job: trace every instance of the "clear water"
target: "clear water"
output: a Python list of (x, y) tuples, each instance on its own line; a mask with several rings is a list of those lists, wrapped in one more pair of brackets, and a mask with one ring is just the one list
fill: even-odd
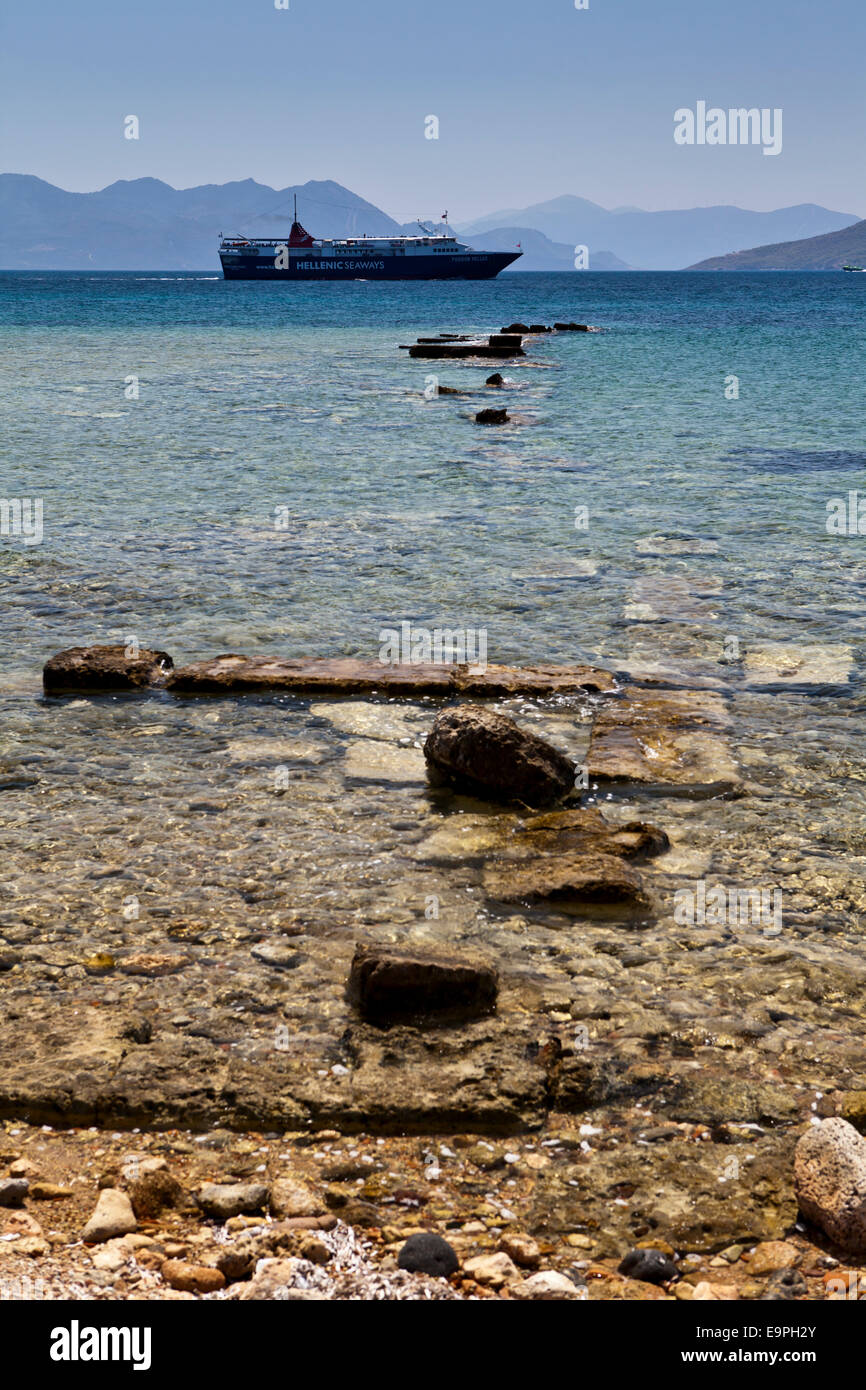
[[(623, 602), (636, 576), (682, 570), (722, 579), (718, 626), (744, 639), (860, 641), (864, 540), (826, 535), (826, 501), (862, 484), (866, 453), (862, 398), (866, 284), (846, 275), (510, 275), (477, 284), (371, 284), (268, 286), (145, 272), (120, 275), (6, 273), (1, 278), (3, 493), (44, 499), (44, 542), (28, 548), (10, 537), (0, 543), (6, 613), (2, 682), (35, 691), (42, 660), (58, 647), (136, 634), (184, 659), (231, 648), (299, 654), (375, 653), (379, 628), (409, 617), (425, 625), (486, 627), (493, 660), (624, 658)], [(410, 362), (397, 346), (422, 334), (499, 326), (520, 319), (589, 321), (607, 331), (538, 341), (527, 360), (507, 370), (515, 385), (506, 403), (527, 422), (502, 431), (474, 426), (479, 397), (423, 399), (430, 363)], [(655, 533), (717, 541), (718, 554), (671, 561), (637, 554), (635, 543)], [(449, 363), (436, 369), (442, 383), (483, 392), (484, 368)], [(599, 566), (591, 582), (532, 580), (589, 557)], [(589, 507), (589, 530), (575, 531), (576, 506)], [(739, 376), (739, 400), (725, 399), (727, 375)], [(141, 381), (138, 401), (123, 396), (130, 374)]]
[[(358, 924), (486, 940), (560, 1007), (593, 954), (590, 927), (568, 945), (551, 915), (495, 938), (474, 870), (432, 868), (411, 847), (440, 827), (450, 808), (430, 798), (421, 772), (391, 761), (379, 777), (373, 747), (389, 741), (372, 712), (354, 733), (310, 701), (42, 700), (39, 674), (46, 657), (64, 647), (137, 638), (184, 661), (222, 652), (375, 656), (381, 629), (408, 619), (425, 626), (486, 628), (491, 661), (596, 661), (619, 668), (662, 666), (681, 680), (709, 679), (732, 693), (732, 742), (749, 794), (728, 803), (658, 798), (650, 813), (675, 839), (678, 883), (713, 872), (743, 884), (785, 881), (787, 942), (816, 940), (847, 979), (847, 948), (860, 955), (866, 898), (863, 643), (866, 537), (828, 535), (826, 501), (866, 486), (866, 278), (841, 275), (507, 275), (488, 283), (265, 286), (143, 272), (137, 274), (0, 274), (2, 495), (44, 500), (44, 540), (0, 537), (4, 637), (0, 662), (6, 941), (32, 950), (38, 980), (94, 989), (75, 963), (92, 950), (165, 944), (166, 921), (193, 917), (257, 988), (248, 943), (300, 921), (313, 964), (293, 974), (294, 1007), (339, 1029), (346, 962)], [(507, 393), (484, 390), (489, 365), (412, 363), (398, 345), (441, 331), (494, 330), (514, 320), (592, 322), (605, 331), (536, 340), (526, 359), (506, 367)], [(656, 1006), (699, 1015), (728, 966), (724, 942), (669, 957), (670, 901), (653, 935)], [(769, 693), (751, 687), (740, 663), (723, 660), (732, 636), (741, 655), (765, 644), (840, 648), (845, 683)], [(580, 754), (585, 712), (565, 702), (560, 708), (513, 707)], [(761, 1008), (778, 983), (764, 972), (737, 999), (735, 1012)], [(504, 400), (516, 421), (503, 429), (476, 426), (475, 410)], [(420, 742), (433, 714), (424, 704), (405, 714), (404, 747)], [(205, 959), (175, 985), (199, 1009)], [(470, 396), (423, 397), (430, 372)], [(288, 795), (274, 797), (274, 767), (289, 765), (295, 780)], [(429, 893), (447, 904), (440, 922), (424, 918)], [(611, 985), (614, 1014), (627, 998), (632, 978)], [(121, 905), (133, 893), (142, 915), (130, 926)], [(588, 530), (575, 529), (575, 508), (589, 508)], [(725, 399), (729, 375), (739, 377), (739, 399)], [(127, 377), (139, 378), (139, 399), (124, 396)]]

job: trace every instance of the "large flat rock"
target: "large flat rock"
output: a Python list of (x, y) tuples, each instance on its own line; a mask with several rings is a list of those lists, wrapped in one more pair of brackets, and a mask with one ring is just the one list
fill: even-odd
[(545, 1036), (537, 1021), (512, 1011), (431, 1030), (399, 1022), (389, 1029), (354, 1019), (348, 1003), (337, 1034), (322, 1040), (322, 1052), (281, 1051), (274, 1046), (274, 1021), (253, 1016), (241, 1047), (226, 1052), (208, 1036), (180, 1036), (165, 1020), (147, 1044), (136, 1046), (122, 1036), (122, 1024), (107, 1010), (92, 1010), (86, 1031), (73, 1010), (34, 1010), (38, 1030), (21, 1046), (21, 1024), (0, 1022), (0, 1044), (9, 1060), (0, 1077), (0, 1117), (59, 1127), (100, 1125), (108, 1128), (278, 1130), (335, 1127), (368, 1132), (515, 1132), (541, 1124), (551, 1104), (553, 1060), (540, 1045)]
[(722, 696), (708, 691), (651, 691), (629, 686), (620, 699), (609, 703), (600, 712), (593, 727), (586, 768), (591, 783), (633, 784), (647, 791), (673, 792), (693, 796), (712, 796), (732, 793), (740, 784), (740, 775), (723, 733), (730, 719)]
[(179, 694), (223, 694), (276, 691), (362, 695), (377, 693), (412, 696), (455, 695), (492, 698), (514, 694), (541, 695), (613, 690), (616, 681), (610, 672), (586, 666), (564, 667), (542, 665), (518, 668), (496, 665), (479, 668), (458, 664), (423, 664), (390, 665), (358, 658), (286, 659), (229, 654), (197, 662), (174, 671), (166, 684), (170, 690)]
[(453, 682), (455, 693), (479, 698), (518, 695), (550, 695), (582, 692), (611, 692), (615, 687), (615, 680), (610, 672), (602, 669), (584, 666), (564, 667), (548, 665), (538, 665), (516, 668), (492, 664), (481, 671), (475, 671), (472, 667), (462, 666), (455, 669)]
[(410, 695), (448, 695), (452, 688), (452, 670), (449, 666), (426, 665), (385, 665), (377, 661), (353, 658), (315, 659), (286, 659), (228, 654), (200, 661), (175, 670), (167, 684), (170, 691), (179, 694), (226, 694), (283, 691), (353, 695), (377, 692)]

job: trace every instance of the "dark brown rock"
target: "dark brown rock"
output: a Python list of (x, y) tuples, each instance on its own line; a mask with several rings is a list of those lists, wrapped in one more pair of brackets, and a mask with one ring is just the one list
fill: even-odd
[(164, 684), (166, 675), (173, 667), (172, 658), (165, 652), (140, 648), (135, 655), (128, 655), (130, 648), (120, 645), (71, 648), (58, 653), (47, 662), (43, 670), (43, 684), (46, 694), (98, 693), (139, 690)]
[(539, 334), (548, 333), (552, 331), (549, 326), (538, 324), (530, 325), (529, 332), (533, 334)]
[(485, 384), (486, 386), (499, 388), (504, 385), (504, 379), (501, 373), (496, 372), (486, 379)]
[(424, 746), (425, 757), (434, 780), (447, 782), (461, 790), (497, 801), (518, 801), (528, 805), (541, 806), (562, 798), (575, 788), (575, 770), (571, 760), (536, 735), (524, 731), (512, 720), (483, 707), (471, 705), (447, 709), (438, 715)]
[(528, 325), (518, 322), (502, 328), (501, 331), (503, 334), (512, 333), (518, 333), (525, 334), (530, 331)]
[(349, 998), (368, 1021), (382, 1023), (418, 1015), (453, 1020), (484, 1016), (495, 1009), (498, 991), (498, 973), (491, 965), (480, 959), (441, 954), (423, 949), (402, 949), (372, 946), (358, 946), (353, 959), (347, 992)]
[(494, 425), (507, 423), (509, 417), (505, 408), (486, 408), (476, 414), (476, 423), (487, 425)]
[(580, 324), (573, 322), (554, 323), (554, 330), (559, 331), (586, 332), (593, 331), (590, 325)]

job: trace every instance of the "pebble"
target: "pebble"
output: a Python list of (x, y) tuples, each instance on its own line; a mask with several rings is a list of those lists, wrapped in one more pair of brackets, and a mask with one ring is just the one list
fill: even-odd
[(761, 1296), (761, 1301), (792, 1301), (798, 1299), (807, 1292), (807, 1283), (802, 1274), (796, 1269), (789, 1268), (776, 1271), (772, 1276), (765, 1291)]
[(772, 1274), (776, 1271), (786, 1270), (797, 1264), (801, 1255), (796, 1246), (787, 1242), (777, 1241), (763, 1243), (757, 1246), (750, 1258), (748, 1267), (750, 1275)]
[(197, 1197), (200, 1206), (206, 1215), (223, 1221), (236, 1216), (255, 1213), (263, 1210), (268, 1200), (268, 1188), (262, 1184), (205, 1184), (198, 1190)]
[(161, 1267), (162, 1278), (172, 1289), (193, 1293), (208, 1293), (218, 1291), (226, 1286), (226, 1277), (219, 1269), (178, 1260), (166, 1260)]
[(30, 1184), (30, 1197), (35, 1200), (62, 1200), (72, 1198), (74, 1194), (72, 1188), (45, 1182), (37, 1181)]
[(535, 1269), (540, 1263), (541, 1254), (539, 1246), (530, 1236), (517, 1233), (509, 1233), (503, 1237), (500, 1243), (500, 1249), (512, 1259), (518, 1266)]
[(325, 1204), (305, 1185), (295, 1179), (279, 1178), (272, 1183), (270, 1191), (270, 1210), (276, 1217), (285, 1218), (317, 1217), (326, 1213)]
[(463, 1269), (465, 1275), (479, 1284), (497, 1289), (520, 1279), (520, 1272), (510, 1257), (502, 1251), (494, 1254), (477, 1256), (465, 1262)]
[(137, 1229), (137, 1222), (128, 1196), (118, 1189), (106, 1188), (101, 1191), (94, 1211), (82, 1232), (81, 1238), (85, 1243), (99, 1244), (130, 1233)]
[(545, 1270), (536, 1273), (514, 1285), (510, 1291), (514, 1298), (524, 1300), (549, 1301), (582, 1300), (586, 1298), (586, 1291), (576, 1287), (572, 1281), (563, 1274), (553, 1271)]

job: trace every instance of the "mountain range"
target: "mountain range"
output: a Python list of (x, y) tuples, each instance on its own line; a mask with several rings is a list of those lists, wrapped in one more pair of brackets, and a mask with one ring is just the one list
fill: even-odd
[[(124, 179), (93, 193), (68, 192), (32, 175), (0, 174), (0, 267), (8, 269), (127, 269), (218, 270), (217, 246), (220, 233), (242, 232), (251, 236), (288, 235), (296, 193), (300, 218), (317, 237), (418, 233), (417, 224), (400, 224), (382, 210), (334, 181), (314, 181), (278, 190), (250, 179), (178, 190), (155, 178)], [(655, 213), (627, 207), (609, 211), (584, 199), (568, 195), (543, 203), (493, 214), (457, 229), (479, 249), (514, 249), (519, 243), (524, 253), (517, 270), (573, 270), (575, 246), (588, 246), (590, 270), (679, 269), (774, 239), (778, 242), (838, 233), (858, 219), (811, 204), (762, 213), (727, 206)]]
[(695, 262), (766, 243), (808, 238), (837, 231), (857, 221), (855, 215), (835, 212), (811, 203), (764, 213), (727, 206), (653, 212), (628, 207), (611, 212), (582, 198), (568, 195), (521, 209), (499, 212), (459, 227), (460, 233), (479, 241), (492, 229), (517, 225), (534, 228), (554, 242), (589, 246), (591, 269), (595, 264), (595, 252), (605, 250), (638, 269), (677, 269), (691, 267)]

